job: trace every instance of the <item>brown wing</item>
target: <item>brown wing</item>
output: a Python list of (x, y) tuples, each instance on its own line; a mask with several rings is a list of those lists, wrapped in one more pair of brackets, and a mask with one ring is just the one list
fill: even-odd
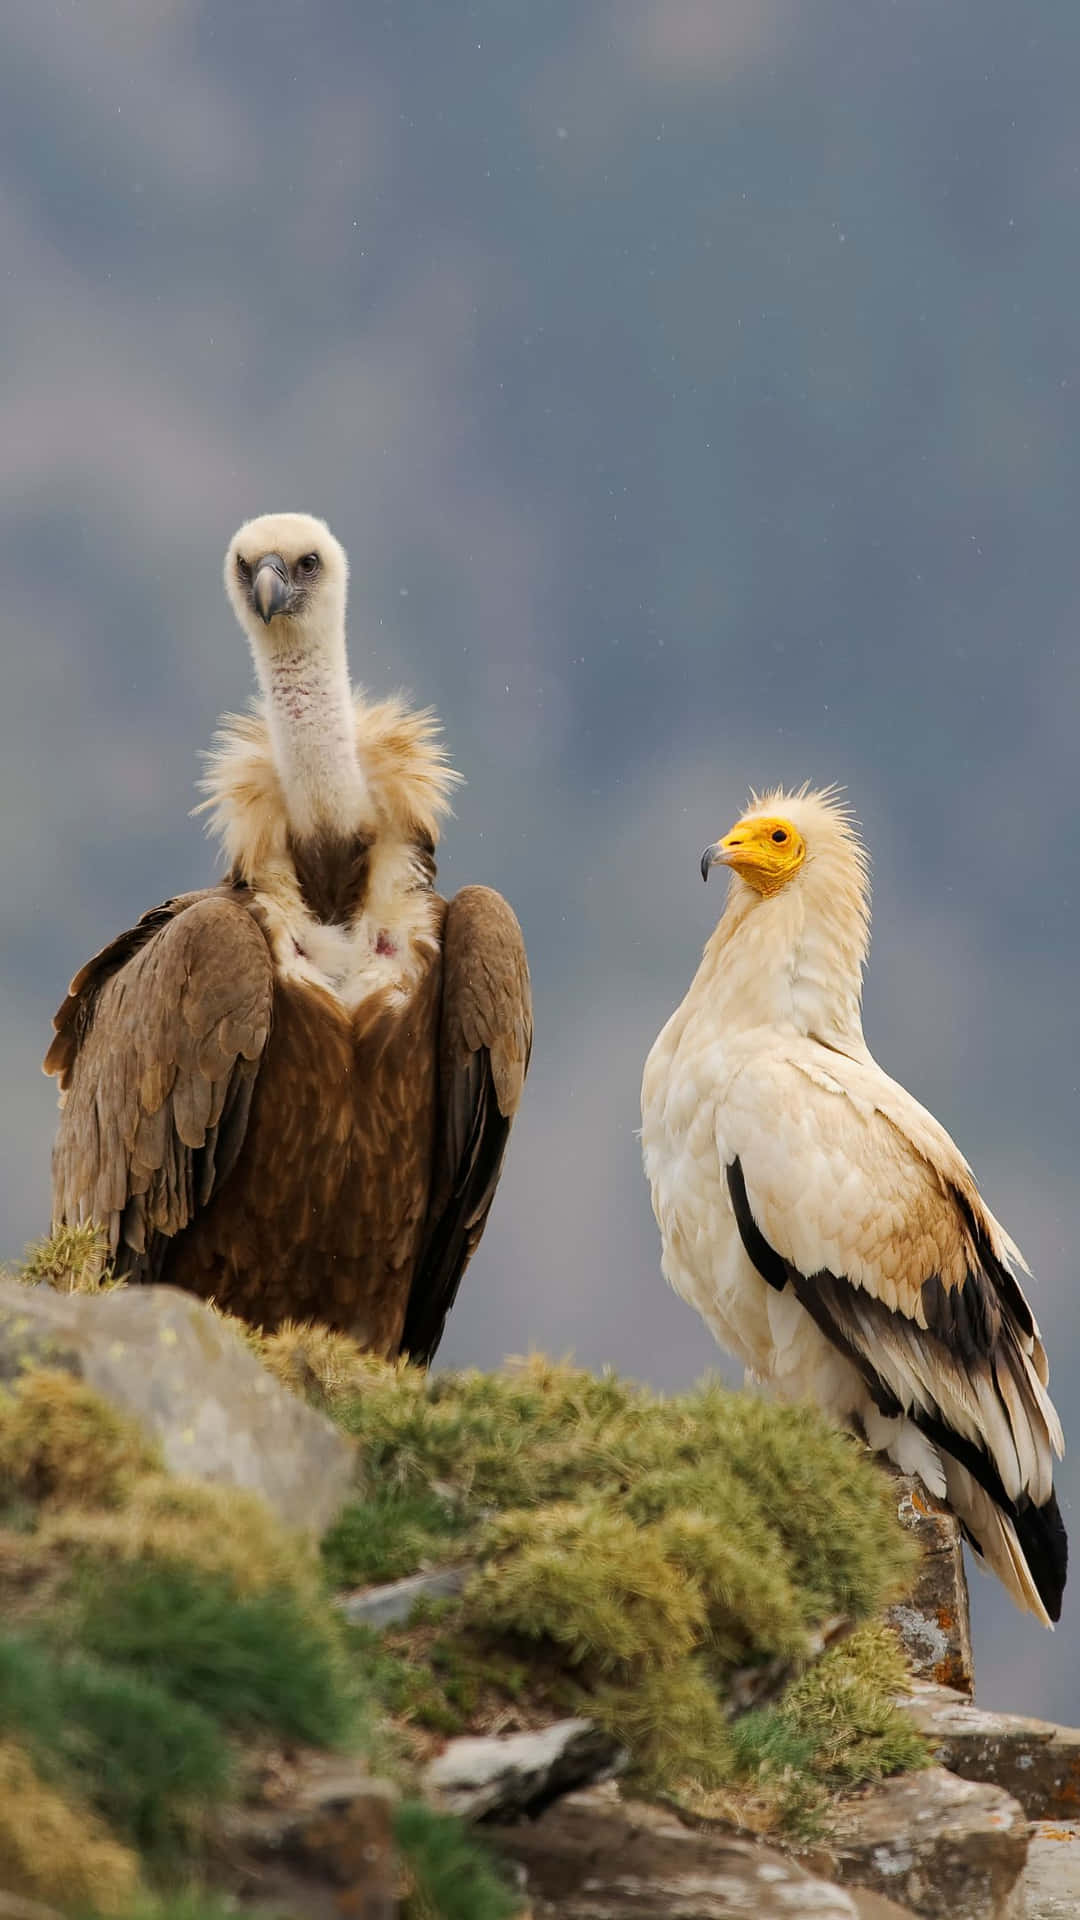
[(270, 1024), (273, 967), (266, 939), (249, 908), (223, 888), (175, 899), (152, 911), (82, 968), (54, 1022), (57, 1032), (43, 1064), (60, 1079), (62, 1111), (53, 1158), (53, 1224), (95, 1219), (105, 1227), (117, 1271), (136, 1281), (156, 1278), (167, 1241), (191, 1220), (232, 1169), (244, 1138), (254, 1085)]
[(499, 1179), (510, 1128), (520, 1100), (531, 1051), (532, 1013), (529, 972), (521, 930), (512, 910), (499, 894), (485, 887), (463, 888), (448, 905), (443, 936), (443, 984), (439, 1048), (439, 1083), (435, 1176), (423, 1247), (412, 1281), (401, 1346), (418, 1363), (427, 1364), (437, 1349), (465, 1267), (480, 1241)]

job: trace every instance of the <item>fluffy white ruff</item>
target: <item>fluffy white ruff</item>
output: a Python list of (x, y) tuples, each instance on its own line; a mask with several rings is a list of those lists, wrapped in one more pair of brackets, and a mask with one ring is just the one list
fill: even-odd
[(265, 912), (280, 971), (331, 991), (347, 1005), (356, 1005), (372, 988), (389, 986), (406, 992), (432, 947), (437, 912), (421, 850), (425, 842), (436, 845), (459, 775), (449, 766), (436, 719), (430, 710), (411, 711), (398, 696), (371, 704), (360, 691), (353, 695), (356, 755), (368, 799), (367, 830), (373, 833), (369, 886), (362, 912), (349, 928), (324, 927), (313, 919), (301, 895), (289, 847), (290, 817), (262, 701), (247, 714), (226, 716), (208, 756), (208, 770), (200, 785), (205, 797), (194, 811), (206, 815), (208, 831), (219, 841), (227, 866), (255, 891)]

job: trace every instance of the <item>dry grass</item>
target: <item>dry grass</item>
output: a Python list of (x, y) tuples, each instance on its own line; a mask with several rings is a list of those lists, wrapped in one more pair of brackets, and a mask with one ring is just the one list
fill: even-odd
[(153, 1472), (136, 1481), (124, 1506), (112, 1513), (73, 1505), (43, 1516), (38, 1533), (43, 1547), (88, 1557), (97, 1562), (146, 1560), (194, 1567), (204, 1574), (226, 1576), (238, 1594), (279, 1588), (313, 1601), (320, 1595), (317, 1556), (306, 1540), (283, 1530), (257, 1495), (243, 1491), (170, 1478)]
[(40, 1369), (26, 1373), (9, 1392), (0, 1393), (0, 1502), (22, 1499), (50, 1507), (80, 1506), (94, 1509), (120, 1506), (140, 1477), (156, 1467), (156, 1455), (134, 1424), (115, 1411), (80, 1382), (65, 1372)]
[(0, 1885), (9, 1892), (70, 1907), (79, 1906), (110, 1915), (123, 1915), (131, 1909), (141, 1888), (138, 1857), (111, 1835), (101, 1820), (41, 1780), (28, 1754), (14, 1740), (0, 1740)]

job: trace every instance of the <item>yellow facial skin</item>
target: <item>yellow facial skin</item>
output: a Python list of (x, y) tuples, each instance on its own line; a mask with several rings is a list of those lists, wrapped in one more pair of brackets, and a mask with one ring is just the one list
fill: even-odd
[(752, 816), (739, 822), (721, 839), (705, 850), (701, 863), (702, 877), (707, 881), (709, 872), (714, 865), (725, 865), (737, 873), (763, 897), (768, 897), (781, 889), (801, 867), (806, 855), (805, 841), (791, 822), (782, 816)]

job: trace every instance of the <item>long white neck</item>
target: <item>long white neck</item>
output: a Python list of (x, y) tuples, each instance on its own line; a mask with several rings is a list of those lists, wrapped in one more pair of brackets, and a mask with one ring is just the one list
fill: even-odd
[(689, 997), (698, 1005), (707, 998), (711, 1018), (725, 1033), (740, 1032), (759, 1026), (770, 1026), (813, 1037), (857, 1058), (867, 1055), (861, 1020), (861, 983), (868, 938), (868, 911), (861, 887), (837, 886), (828, 873), (809, 866), (769, 899), (759, 897), (743, 879), (733, 879), (724, 913), (708, 943)]
[(356, 722), (343, 635), (323, 629), (314, 633), (307, 629), (294, 640), (275, 637), (273, 648), (266, 648), (254, 637), (253, 647), (256, 669), (265, 700), (274, 759), (283, 791), (289, 828), (298, 837), (307, 838), (328, 832), (345, 837), (373, 823), (372, 799), (356, 744)]

